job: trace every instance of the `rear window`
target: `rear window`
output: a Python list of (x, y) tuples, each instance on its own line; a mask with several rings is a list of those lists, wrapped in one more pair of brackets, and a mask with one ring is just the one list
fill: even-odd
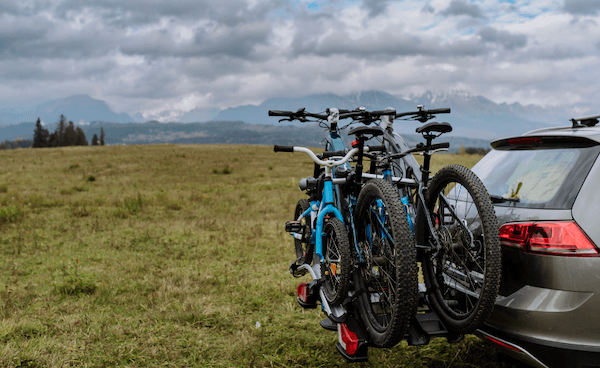
[(529, 208), (565, 209), (571, 208), (579, 190), (597, 157), (600, 150), (599, 146), (575, 148), (549, 148), (539, 147), (535, 149), (501, 150), (494, 150), (489, 153), (471, 170), (481, 179), (490, 195), (498, 197), (518, 199), (518, 201), (508, 201), (495, 204), (499, 206), (509, 206)]

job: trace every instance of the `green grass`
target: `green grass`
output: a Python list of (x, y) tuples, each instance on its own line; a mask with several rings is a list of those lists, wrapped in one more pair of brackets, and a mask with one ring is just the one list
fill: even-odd
[[(318, 322), (324, 317), (318, 310), (302, 310), (294, 300), (297, 281), (286, 271), (293, 256), (292, 241), (282, 228), (292, 214), (297, 200), (303, 195), (297, 188), (298, 180), (312, 172), (312, 164), (304, 155), (274, 154), (271, 147), (215, 145), (151, 145), (145, 146), (78, 147), (0, 151), (0, 367), (128, 366), (276, 367), (347, 366), (334, 347), (337, 334), (320, 329)], [(515, 362), (496, 353), (471, 335), (455, 346), (440, 338), (423, 347), (408, 347), (403, 343), (391, 349), (370, 349), (370, 362), (355, 367), (511, 367)], [(433, 161), (458, 162), (466, 158), (438, 154)]]

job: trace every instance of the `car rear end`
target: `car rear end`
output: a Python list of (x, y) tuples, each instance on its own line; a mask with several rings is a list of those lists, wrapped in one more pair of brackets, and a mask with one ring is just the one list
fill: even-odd
[(498, 298), (492, 315), (478, 335), (507, 353), (534, 366), (543, 367), (600, 367), (600, 256), (598, 248), (600, 244), (600, 197), (598, 187), (600, 180), (600, 129), (588, 127), (537, 131), (523, 136), (492, 142), (493, 150), (472, 169), (483, 182), (492, 198), (500, 227), (499, 233), (502, 246), (502, 279)]

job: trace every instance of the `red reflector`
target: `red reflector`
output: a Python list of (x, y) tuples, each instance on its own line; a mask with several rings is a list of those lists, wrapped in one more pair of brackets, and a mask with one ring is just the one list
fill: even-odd
[(305, 303), (307, 302), (308, 296), (308, 284), (305, 282), (301, 283), (300, 283), (297, 288), (297, 295), (300, 300)]
[(528, 137), (524, 138), (521, 138), (509, 139), (508, 142), (509, 145), (514, 145), (533, 144), (538, 144), (543, 143), (543, 139), (542, 138), (534, 137)]
[(351, 142), (351, 146), (354, 148), (359, 145), (359, 141), (357, 140), (353, 140), (355, 141)]
[(496, 339), (489, 336), (485, 336), (487, 339), (497, 344), (515, 351), (520, 352), (522, 351), (516, 347), (500, 341)]
[(500, 241), (502, 245), (522, 250), (527, 252), (552, 255), (569, 256), (598, 256), (599, 254), (595, 245), (575, 222), (534, 222), (530, 223), (513, 223), (503, 225), (499, 230)]
[(340, 343), (348, 355), (352, 356), (356, 353), (358, 346), (358, 339), (356, 334), (349, 329), (346, 323), (338, 323), (338, 339)]

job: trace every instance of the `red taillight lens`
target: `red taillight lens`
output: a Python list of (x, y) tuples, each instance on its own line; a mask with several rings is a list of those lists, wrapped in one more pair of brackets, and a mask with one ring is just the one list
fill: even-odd
[(599, 254), (595, 245), (575, 222), (533, 222), (531, 223), (512, 223), (503, 225), (499, 230), (500, 241), (502, 245), (522, 250), (528, 252), (553, 255), (570, 256), (598, 256)]
[(338, 323), (338, 339), (340, 343), (346, 352), (347, 354), (351, 356), (355, 354), (358, 348), (358, 338), (356, 334), (349, 329), (346, 323)]
[(508, 142), (509, 145), (518, 145), (535, 144), (539, 144), (543, 143), (543, 139), (542, 138), (534, 137), (524, 137), (526, 138), (521, 138), (509, 139)]
[(305, 303), (307, 302), (308, 298), (308, 284), (305, 282), (301, 283), (300, 283), (297, 288), (297, 295), (300, 300)]
[(510, 345), (509, 344), (496, 339), (489, 336), (485, 336), (487, 339), (499, 345), (507, 348), (518, 352), (522, 352), (522, 350), (514, 346)]

